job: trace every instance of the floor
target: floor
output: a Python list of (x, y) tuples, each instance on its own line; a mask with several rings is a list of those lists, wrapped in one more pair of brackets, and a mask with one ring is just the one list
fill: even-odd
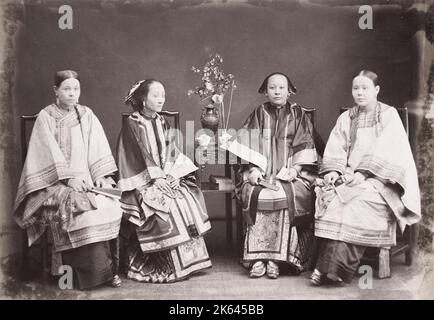
[(39, 280), (22, 281), (10, 275), (5, 278), (2, 284), (3, 293), (0, 293), (0, 299), (130, 299), (163, 300), (220, 300), (224, 299), (251, 300), (324, 299), (328, 300), (355, 299), (434, 299), (434, 253), (420, 252), (413, 266), (406, 266), (401, 258), (393, 259), (392, 264), (392, 278), (382, 279), (373, 278), (371, 287), (363, 275), (363, 278), (356, 277), (350, 285), (316, 287), (311, 286), (308, 280), (310, 273), (306, 271), (299, 276), (291, 276), (283, 274), (276, 280), (266, 278), (250, 279), (246, 270), (238, 261), (237, 255), (227, 246), (219, 249), (210, 247), (209, 250), (213, 264), (212, 268), (193, 276), (189, 280), (171, 284), (149, 284), (139, 283), (122, 277), (123, 281), (121, 288), (114, 288), (103, 286), (87, 291), (61, 290), (55, 280), (43, 285)]

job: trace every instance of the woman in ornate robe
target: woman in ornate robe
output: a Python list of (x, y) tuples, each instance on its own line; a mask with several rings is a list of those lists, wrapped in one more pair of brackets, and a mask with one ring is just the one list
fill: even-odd
[[(266, 95), (269, 101), (256, 108), (248, 118), (238, 134), (229, 145), (229, 150), (248, 163), (242, 167), (243, 179), (237, 190), (238, 196), (242, 203), (244, 220), (247, 224), (244, 245), (243, 260), (251, 265), (250, 277), (261, 277), (266, 273), (269, 278), (276, 279), (279, 275), (279, 263), (288, 265), (290, 273), (299, 274), (307, 266), (313, 235), (313, 217), (314, 211), (311, 185), (316, 174), (318, 157), (314, 141), (315, 133), (309, 116), (301, 106), (287, 101), (290, 94), (297, 91), (285, 74), (273, 73), (266, 78), (258, 91)], [(268, 183), (264, 187), (263, 182)]]
[(121, 202), (124, 218), (127, 222), (125, 232), (127, 239), (127, 276), (134, 280), (153, 283), (174, 282), (188, 277), (193, 273), (211, 267), (211, 262), (202, 236), (211, 229), (202, 193), (190, 174), (197, 169), (191, 161), (178, 150), (170, 136), (167, 122), (157, 113), (162, 109), (165, 99), (164, 86), (158, 81), (150, 79), (137, 82), (131, 89), (125, 103), (131, 104), (135, 111), (129, 117), (124, 119), (117, 150), (120, 178), (118, 185), (123, 191)]
[(121, 217), (121, 209), (118, 201), (89, 191), (94, 187), (112, 188), (115, 183), (110, 176), (117, 170), (109, 145), (100, 122), (90, 108), (77, 104), (80, 93), (80, 82), (76, 72), (67, 70), (55, 73), (55, 90), (57, 102), (46, 107), (38, 113), (30, 139), (26, 159), (19, 184), (14, 207), (14, 218), (21, 227), (27, 229), (29, 245), (33, 244), (45, 231), (47, 226), (53, 245), (52, 273), (57, 274), (60, 265), (68, 265), (72, 267), (74, 278), (73, 284), (80, 289), (86, 289), (113, 280), (113, 285), (120, 286), (120, 279), (117, 275), (117, 256), (112, 257), (110, 246), (114, 247), (119, 232)]
[(362, 71), (353, 80), (352, 94), (357, 105), (340, 115), (331, 133), (325, 150), (321, 172), (325, 174), (324, 180), (316, 189), (317, 194), (315, 220), (315, 236), (321, 238), (318, 261), (314, 272), (311, 277), (311, 282), (315, 285), (320, 285), (326, 280), (351, 282), (353, 276), (367, 247), (389, 247), (396, 244), (396, 228), (397, 222), (403, 231), (405, 226), (415, 223), (420, 220), (420, 199), (416, 168), (407, 136), (396, 109), (376, 100), (379, 91), (378, 76), (370, 71)]

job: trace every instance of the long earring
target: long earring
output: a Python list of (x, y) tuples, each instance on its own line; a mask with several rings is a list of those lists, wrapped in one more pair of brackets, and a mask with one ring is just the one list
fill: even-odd
[(57, 93), (56, 96), (56, 105), (59, 105), (59, 99)]

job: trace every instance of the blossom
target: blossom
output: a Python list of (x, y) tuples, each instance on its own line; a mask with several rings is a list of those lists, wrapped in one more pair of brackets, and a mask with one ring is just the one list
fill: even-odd
[(222, 148), (227, 149), (229, 146), (230, 139), (232, 138), (232, 134), (231, 136), (225, 129), (221, 134), (221, 135), (218, 140)]
[(209, 91), (214, 91), (214, 86), (211, 82), (207, 81), (205, 81), (205, 89)]
[(223, 102), (223, 96), (218, 94), (214, 94), (211, 98), (211, 100), (215, 103), (219, 104)]
[(200, 146), (204, 147), (208, 146), (211, 140), (211, 137), (206, 134), (202, 134), (196, 138), (196, 140), (199, 144)]

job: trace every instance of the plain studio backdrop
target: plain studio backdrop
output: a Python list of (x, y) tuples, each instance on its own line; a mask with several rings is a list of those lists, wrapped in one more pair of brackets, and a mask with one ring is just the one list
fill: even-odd
[[(264, 77), (275, 70), (288, 74), (299, 92), (290, 99), (304, 106), (317, 108), (315, 117), (316, 127), (325, 142), (339, 114), (339, 107), (354, 105), (351, 94), (351, 80), (360, 69), (369, 69), (378, 73), (381, 81), (380, 100), (393, 106), (402, 106), (413, 97), (412, 76), (414, 65), (410, 40), (414, 31), (404, 9), (395, 5), (373, 5), (373, 29), (360, 30), (358, 21), (362, 16), (357, 5), (337, 5), (343, 1), (261, 1), (255, 0), (233, 1), (132, 1), (68, 1), (73, 13), (72, 30), (60, 30), (59, 25), (59, 9), (66, 1), (24, 1), (15, 12), (14, 20), (18, 28), (15, 35), (12, 55), (15, 71), (12, 91), (16, 161), (10, 166), (14, 183), (10, 193), (14, 194), (21, 169), (19, 143), (19, 115), (33, 114), (54, 101), (53, 74), (56, 70), (75, 69), (81, 77), (81, 103), (90, 107), (101, 121), (114, 153), (121, 124), (121, 113), (132, 110), (122, 102), (134, 81), (151, 77), (161, 80), (166, 88), (166, 110), (180, 110), (181, 128), (185, 134), (185, 121), (194, 121), (195, 129), (199, 129), (201, 109), (198, 96), (188, 96), (187, 91), (201, 84), (200, 77), (192, 72), (191, 66), (202, 67), (211, 54), (220, 53), (223, 57), (223, 71), (234, 75), (237, 88), (234, 92), (229, 128), (239, 129), (254, 107), (266, 100), (256, 92)], [(223, 197), (214, 196), (206, 198), (211, 217), (224, 216), (221, 205)], [(223, 234), (215, 234), (220, 239), (225, 239)]]

